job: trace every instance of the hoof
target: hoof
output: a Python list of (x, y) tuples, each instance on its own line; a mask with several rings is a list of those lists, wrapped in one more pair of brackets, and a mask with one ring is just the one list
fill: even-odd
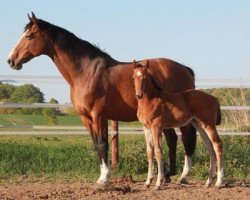
[(171, 178), (169, 177), (165, 177), (165, 183), (171, 183)]
[(219, 188), (218, 189), (223, 187), (222, 184), (223, 183), (216, 183), (215, 186), (215, 188)]
[(206, 183), (204, 186), (207, 188), (211, 187), (211, 183)]
[(143, 189), (146, 190), (148, 189), (150, 185), (148, 184), (144, 184)]
[(95, 190), (99, 191), (103, 191), (108, 190), (108, 184), (106, 183), (97, 183), (95, 186)]
[(181, 185), (184, 184), (188, 184), (188, 182), (186, 178), (181, 178), (177, 180), (177, 184)]
[(157, 191), (160, 190), (160, 186), (155, 186), (153, 190)]

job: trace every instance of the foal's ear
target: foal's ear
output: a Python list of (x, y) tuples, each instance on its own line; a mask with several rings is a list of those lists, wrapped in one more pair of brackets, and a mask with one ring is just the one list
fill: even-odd
[(137, 64), (135, 60), (133, 60), (132, 65), (134, 69), (137, 68)]
[(145, 69), (148, 69), (149, 65), (149, 60), (146, 60), (145, 67)]

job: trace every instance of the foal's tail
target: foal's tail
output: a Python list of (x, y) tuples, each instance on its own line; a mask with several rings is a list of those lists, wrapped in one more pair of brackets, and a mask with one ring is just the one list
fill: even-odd
[(217, 98), (217, 114), (216, 125), (220, 125), (221, 123), (221, 112), (219, 100)]

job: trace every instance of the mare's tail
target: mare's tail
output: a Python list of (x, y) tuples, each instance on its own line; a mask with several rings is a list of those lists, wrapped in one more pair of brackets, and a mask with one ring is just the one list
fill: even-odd
[(221, 112), (219, 100), (217, 98), (217, 114), (216, 125), (220, 125), (221, 123)]

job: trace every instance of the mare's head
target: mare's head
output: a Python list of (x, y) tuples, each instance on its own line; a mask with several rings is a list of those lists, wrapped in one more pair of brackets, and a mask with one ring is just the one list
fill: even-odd
[(42, 54), (46, 53), (47, 46), (46, 39), (44, 32), (40, 30), (39, 26), (39, 18), (38, 20), (32, 11), (32, 16), (31, 18), (28, 14), (29, 22), (26, 26), (24, 32), (16, 45), (12, 50), (8, 58), (7, 62), (9, 63), (10, 67), (14, 69), (19, 70), (22, 68), (22, 64), (27, 62), (33, 58)]
[(145, 93), (145, 88), (146, 90), (145, 84), (148, 74), (147, 69), (149, 65), (149, 61), (147, 60), (145, 64), (146, 65), (139, 64), (141, 63), (136, 63), (136, 61), (133, 61), (132, 66), (133, 64), (133, 76), (135, 87), (136, 97), (137, 99), (141, 99), (143, 97), (143, 93)]

